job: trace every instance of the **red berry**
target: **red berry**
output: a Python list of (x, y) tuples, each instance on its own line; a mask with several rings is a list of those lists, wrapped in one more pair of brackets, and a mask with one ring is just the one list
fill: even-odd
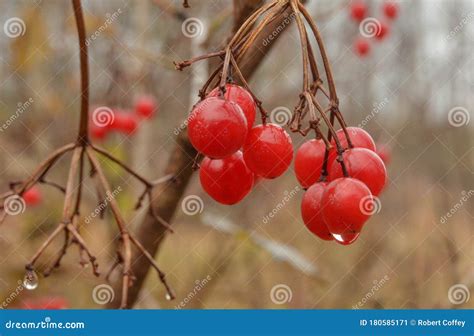
[[(255, 120), (256, 114), (256, 105), (254, 99), (248, 91), (242, 87), (234, 84), (226, 84), (226, 91), (224, 95), (225, 99), (229, 100), (239, 105), (242, 110), (247, 121), (248, 128), (249, 132), (253, 126)], [(207, 97), (216, 97), (220, 95), (220, 91), (219, 87), (217, 87), (209, 93)]]
[(398, 4), (394, 1), (386, 1), (383, 5), (383, 11), (386, 17), (390, 19), (394, 19), (398, 16), (399, 8)]
[(236, 203), (243, 199), (250, 191), (254, 183), (254, 175), (247, 167), (245, 163), (241, 151), (237, 152), (223, 159), (212, 159), (205, 157), (202, 162), (200, 168), (200, 181), (203, 188), (214, 200), (223, 204), (231, 205)]
[(342, 245), (349, 245), (353, 243), (357, 240), (360, 235), (360, 231), (359, 233), (350, 233), (334, 234), (333, 237), (336, 242)]
[(269, 123), (265, 125), (259, 125), (251, 129), (243, 148), (244, 159), (248, 167), (257, 175), (267, 178), (274, 178), (283, 174), (288, 168), (291, 163), (293, 156), (292, 140), (286, 131), (278, 125)]
[(26, 205), (34, 206), (38, 204), (42, 201), (42, 197), (41, 192), (39, 188), (35, 186), (34, 186), (29, 189), (23, 193), (22, 197), (25, 202)]
[(190, 140), (194, 147), (200, 152), (212, 158), (223, 158), (234, 153), (241, 148), (247, 136), (247, 122), (243, 113), (239, 106), (233, 102), (217, 97), (211, 97), (205, 99), (196, 105), (188, 118), (188, 132)]
[(322, 197), (325, 190), (326, 183), (324, 182), (313, 184), (304, 194), (301, 206), (301, 212), (303, 221), (307, 228), (314, 234), (324, 240), (333, 240), (333, 236), (332, 236), (323, 220), (322, 215), (322, 211), (321, 204)]
[(99, 126), (94, 123), (91, 123), (89, 126), (89, 132), (92, 138), (99, 140), (104, 140), (108, 133), (108, 129), (107, 127)]
[(53, 310), (58, 309), (67, 309), (69, 305), (66, 299), (62, 297), (45, 297), (37, 299), (31, 299), (23, 300), (21, 306), (24, 309), (49, 309)]
[(380, 22), (380, 24), (379, 28), (376, 33), (375, 38), (380, 41), (386, 38), (386, 37), (389, 33), (389, 27), (386, 23), (382, 22)]
[(391, 160), (391, 151), (390, 147), (386, 145), (382, 145), (378, 144), (377, 147), (376, 154), (381, 158), (385, 165), (387, 165)]
[[(358, 148), (366, 148), (372, 151), (376, 151), (376, 145), (370, 134), (361, 128), (357, 127), (345, 127), (348, 133), (352, 143), (353, 147)], [(336, 144), (333, 138), (331, 144), (333, 145), (333, 149), (330, 150), (328, 164), (328, 169), (331, 167), (333, 163), (337, 156)], [(347, 139), (343, 130), (341, 129), (336, 132), (336, 133), (339, 140), (343, 149), (348, 149), (348, 144)]]
[(351, 17), (356, 21), (358, 22), (362, 21), (365, 17), (367, 12), (367, 7), (363, 1), (362, 1), (357, 0), (352, 2), (350, 9), (351, 13)]
[(355, 41), (354, 48), (354, 49), (357, 55), (363, 57), (369, 54), (370, 50), (370, 45), (367, 39), (363, 38), (359, 38)]
[(151, 96), (142, 96), (137, 99), (137, 100), (135, 104), (135, 111), (138, 116), (146, 119), (150, 119), (154, 116), (157, 111), (158, 108), (156, 100)]
[[(349, 176), (359, 180), (366, 184), (374, 196), (379, 195), (385, 184), (387, 176), (385, 165), (378, 155), (374, 152), (364, 148), (354, 148), (346, 150), (343, 154), (343, 159)], [(332, 181), (337, 179), (343, 176), (341, 164), (335, 160), (329, 170), (329, 180)]]
[(117, 112), (119, 111), (115, 112), (115, 117), (111, 127), (119, 132), (129, 135), (133, 135), (136, 131), (138, 128), (138, 123), (136, 117), (132, 114), (128, 112)]
[(325, 143), (321, 140), (312, 139), (304, 143), (297, 151), (294, 163), (295, 173), (299, 182), (304, 188), (308, 188), (319, 180), (324, 161), (325, 152), (326, 148)]
[(370, 191), (366, 185), (358, 180), (351, 178), (340, 178), (333, 181), (328, 184), (322, 198), (322, 211), (323, 219), (331, 233), (336, 234), (356, 233), (360, 232), (362, 227), (370, 216), (362, 207), (362, 203), (372, 199)]

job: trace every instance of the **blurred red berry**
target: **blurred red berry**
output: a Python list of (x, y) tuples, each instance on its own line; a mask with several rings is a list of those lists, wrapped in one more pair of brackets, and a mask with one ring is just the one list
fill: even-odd
[(399, 8), (398, 4), (394, 1), (389, 1), (391, 0), (387, 1), (383, 4), (383, 11), (386, 17), (390, 19), (394, 19), (398, 16)]
[(360, 0), (356, 0), (351, 3), (350, 10), (351, 17), (356, 21), (359, 22), (363, 20), (366, 16), (367, 11), (367, 7), (365, 3)]
[(23, 193), (22, 197), (25, 202), (26, 205), (34, 206), (39, 204), (42, 200), (42, 195), (40, 189), (36, 186), (34, 186), (29, 189)]
[(135, 115), (132, 114), (128, 112), (120, 111), (116, 111), (114, 120), (112, 124), (112, 128), (117, 131), (123, 133), (127, 135), (133, 135), (136, 131), (138, 128), (138, 122)]
[(322, 213), (322, 197), (325, 190), (326, 182), (314, 183), (305, 193), (301, 205), (301, 212), (303, 221), (307, 228), (314, 234), (320, 238), (324, 240), (333, 240), (333, 236), (332, 236), (323, 220)]
[(354, 47), (355, 53), (360, 56), (363, 57), (368, 55), (370, 51), (371, 47), (369, 42), (367, 39), (363, 38), (358, 38), (355, 42)]
[[(253, 126), (255, 120), (256, 114), (256, 105), (254, 100), (250, 93), (242, 87), (234, 84), (226, 84), (226, 90), (224, 98), (238, 104), (245, 116), (247, 121), (248, 128), (249, 132)], [(219, 96), (220, 92), (219, 87), (217, 87), (209, 93), (207, 97), (215, 97)]]
[(108, 128), (106, 127), (98, 126), (94, 123), (92, 122), (89, 126), (89, 130), (90, 136), (94, 139), (100, 140), (104, 140), (106, 137), (108, 133)]
[(387, 37), (389, 33), (389, 27), (386, 23), (382, 22), (380, 22), (380, 24), (379, 28), (376, 33), (375, 38), (380, 41), (381, 41)]
[(21, 309), (53, 309), (51, 310), (60, 309), (67, 309), (69, 306), (67, 300), (61, 297), (42, 297), (44, 298), (22, 300)]
[(150, 119), (153, 118), (156, 113), (158, 109), (158, 105), (154, 97), (150, 96), (141, 96), (136, 100), (135, 107), (135, 111), (138, 116), (146, 119)]

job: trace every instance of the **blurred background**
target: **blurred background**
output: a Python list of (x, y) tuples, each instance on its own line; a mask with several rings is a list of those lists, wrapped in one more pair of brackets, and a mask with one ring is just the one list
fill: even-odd
[[(346, 246), (320, 240), (304, 227), (299, 208), (304, 191), (298, 185), (292, 167), (278, 180), (259, 181), (249, 196), (236, 206), (219, 205), (203, 192), (195, 175), (185, 194), (198, 200), (196, 212), (180, 205), (172, 224), (176, 232), (166, 238), (156, 258), (177, 293), (176, 301), (168, 301), (155, 273), (149, 275), (135, 307), (148, 308), (474, 308), (474, 299), (469, 297), (474, 287), (474, 134), (473, 130), (474, 84), (474, 2), (467, 0), (442, 1), (438, 0), (396, 1), (398, 12), (392, 19), (384, 11), (384, 1), (363, 1), (368, 17), (376, 18), (388, 28), (383, 39), (367, 38), (361, 52), (361, 25), (353, 18), (355, 1), (317, 0), (306, 5), (321, 29), (335, 76), (341, 109), (348, 124), (366, 129), (386, 153), (389, 182), (380, 198), (381, 205), (354, 244)], [(191, 9), (183, 9), (180, 1), (83, 1), (90, 49), (91, 105), (109, 107), (132, 116), (136, 100), (151, 95), (160, 107), (153, 118), (135, 118), (136, 130), (97, 136), (95, 140), (150, 179), (159, 178), (176, 143), (175, 136), (183, 130), (183, 121), (197, 99), (197, 89), (204, 83), (208, 69), (206, 63), (176, 72), (173, 63), (217, 48), (230, 36), (233, 24), (233, 5), (231, 0), (190, 1)], [(71, 6), (68, 1), (1, 1), (0, 6), (0, 125), (0, 186), (7, 192), (9, 182), (25, 179), (52, 150), (74, 139), (78, 122), (80, 85), (77, 34)], [(33, 307), (102, 308), (104, 304), (93, 297), (94, 289), (106, 282), (80, 266), (77, 250), (71, 248), (62, 264), (48, 279), (40, 276), (38, 289), (29, 292), (21, 286), (25, 265), (60, 220), (63, 196), (49, 186), (39, 186), (23, 213), (8, 217), (0, 228), (0, 301), (2, 308)], [(297, 28), (293, 23), (282, 33), (249, 83), (276, 122), (295, 107), (302, 84), (301, 58)], [(102, 221), (96, 217), (84, 226), (83, 235), (97, 256), (102, 274), (113, 263), (115, 247), (111, 241), (116, 229), (109, 212)], [(105, 165), (113, 186), (123, 188), (117, 197), (131, 226), (138, 227), (144, 211), (133, 211), (133, 201), (143, 189), (114, 165)], [(56, 166), (49, 178), (59, 183), (66, 180), (69, 159), (67, 155)], [(85, 189), (84, 217), (93, 212), (97, 204), (92, 185)], [(41, 257), (42, 268), (50, 263), (60, 240)], [(197, 20), (188, 32), (180, 13)], [(292, 133), (295, 149), (308, 139)]]

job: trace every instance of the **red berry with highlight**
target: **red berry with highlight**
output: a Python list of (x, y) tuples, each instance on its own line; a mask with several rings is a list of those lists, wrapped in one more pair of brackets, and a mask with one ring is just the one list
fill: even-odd
[(138, 116), (146, 119), (150, 119), (153, 118), (157, 111), (158, 107), (156, 100), (151, 96), (141, 96), (136, 100), (135, 105), (135, 111)]
[(363, 20), (366, 16), (367, 12), (367, 8), (366, 4), (362, 1), (358, 0), (354, 1), (353, 1), (350, 8), (350, 12), (351, 16), (355, 21), (359, 22)]
[(295, 174), (300, 184), (306, 189), (318, 181), (321, 175), (321, 171), (323, 166), (326, 147), (324, 142), (321, 140), (312, 139), (304, 143), (296, 152), (294, 164)]
[(399, 8), (398, 4), (394, 1), (386, 1), (383, 5), (383, 11), (386, 17), (390, 19), (394, 19), (398, 16)]
[(340, 178), (333, 181), (328, 184), (322, 198), (322, 211), (323, 219), (329, 230), (332, 234), (337, 234), (356, 233), (360, 232), (364, 224), (371, 215), (364, 210), (362, 204), (371, 200), (372, 196), (370, 191), (366, 185), (360, 181), (352, 178)]
[(269, 123), (265, 125), (259, 125), (251, 129), (243, 148), (244, 159), (249, 169), (258, 175), (269, 179), (277, 177), (283, 174), (288, 168), (291, 163), (293, 156), (292, 140), (286, 131), (278, 125)]
[(382, 22), (380, 22), (380, 26), (377, 28), (379, 28), (376, 33), (375, 38), (380, 41), (384, 39), (388, 36), (389, 32), (389, 27), (386, 23)]
[[(240, 86), (233, 84), (226, 84), (226, 90), (224, 96), (224, 98), (233, 102), (237, 104), (241, 108), (243, 113), (246, 118), (249, 132), (253, 125), (255, 120), (256, 114), (256, 105), (254, 100), (251, 94), (247, 90)], [(220, 95), (220, 91), (219, 87), (217, 87), (209, 93), (207, 97), (216, 97)]]
[(34, 186), (29, 189), (23, 193), (22, 197), (25, 202), (26, 205), (34, 206), (39, 204), (42, 200), (42, 196), (41, 192), (39, 188), (35, 186)]
[(201, 153), (212, 158), (223, 158), (234, 153), (242, 147), (247, 136), (247, 121), (242, 111), (238, 105), (233, 102), (217, 97), (209, 97), (196, 105), (188, 118), (188, 135), (193, 146)]
[(314, 234), (320, 238), (324, 240), (333, 240), (333, 236), (332, 236), (323, 220), (322, 215), (322, 197), (325, 190), (326, 182), (321, 182), (312, 185), (304, 194), (301, 206), (301, 212), (303, 221), (307, 228)]
[(200, 181), (203, 188), (214, 200), (223, 204), (230, 205), (234, 204), (240, 201), (249, 193), (253, 186), (254, 182), (254, 175), (247, 167), (245, 163), (241, 151), (237, 152), (223, 159), (212, 159), (205, 157), (202, 162), (200, 168)]
[[(359, 180), (367, 185), (373, 195), (376, 196), (380, 194), (386, 182), (387, 176), (385, 165), (378, 155), (374, 152), (364, 148), (353, 148), (346, 150), (343, 154), (343, 160), (349, 176)], [(329, 170), (329, 180), (332, 181), (337, 179), (343, 176), (341, 164), (335, 160)]]

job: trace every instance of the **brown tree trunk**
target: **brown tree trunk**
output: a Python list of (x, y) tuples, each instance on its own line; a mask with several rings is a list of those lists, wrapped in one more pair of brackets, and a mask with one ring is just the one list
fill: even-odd
[[(153, 206), (157, 214), (169, 223), (173, 217), (180, 200), (193, 173), (192, 166), (196, 152), (188, 140), (187, 131), (183, 130), (177, 137), (176, 142), (177, 143), (169, 160), (164, 175), (171, 174), (176, 177), (175, 181), (159, 185), (153, 191)], [(166, 234), (165, 228), (156, 221), (151, 215), (147, 215), (137, 230), (137, 238), (152, 255), (156, 255)], [(256, 44), (247, 54), (243, 61), (242, 71), (245, 77), (249, 79), (271, 48), (273, 43), (263, 46), (263, 39), (278, 27), (283, 22), (276, 20), (263, 30), (260, 37), (256, 39)], [(129, 291), (128, 303), (130, 308), (134, 305), (149, 270), (149, 264), (143, 256), (135, 253), (132, 263), (132, 271), (136, 279)], [(258, 0), (235, 0), (234, 4), (237, 12), (235, 16), (235, 24), (239, 25), (264, 1)], [(116, 293), (114, 301), (110, 303), (109, 308), (117, 308), (120, 304), (120, 284), (116, 284), (114, 288)], [(258, 41), (262, 41), (261, 45)]]

